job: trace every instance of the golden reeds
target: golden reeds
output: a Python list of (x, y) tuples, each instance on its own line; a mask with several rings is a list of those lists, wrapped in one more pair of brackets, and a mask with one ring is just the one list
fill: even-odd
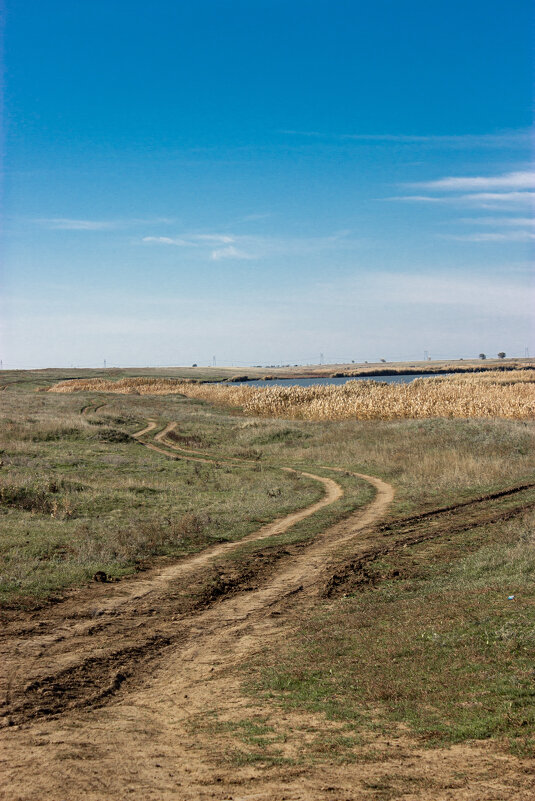
[(353, 380), (341, 385), (284, 386), (254, 387), (246, 385), (204, 384), (173, 379), (127, 378), (116, 381), (100, 379), (64, 381), (51, 388), (52, 392), (96, 391), (127, 394), (181, 394), (219, 404), (242, 407), (246, 413), (259, 416), (313, 420), (387, 420), (433, 417), (535, 419), (535, 377), (532, 371), (519, 371), (513, 377), (500, 372), (414, 380), (410, 383), (385, 383), (373, 381)]

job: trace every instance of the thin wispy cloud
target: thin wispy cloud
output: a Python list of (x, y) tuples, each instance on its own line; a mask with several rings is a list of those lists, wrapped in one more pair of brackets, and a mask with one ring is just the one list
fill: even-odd
[(352, 142), (366, 144), (374, 144), (425, 145), (437, 147), (460, 148), (473, 147), (515, 148), (530, 147), (532, 133), (530, 129), (515, 130), (484, 134), (434, 135), (420, 135), (384, 133), (339, 133), (315, 131), (291, 130), (283, 130), (278, 133), (294, 137)]
[(213, 250), (210, 255), (211, 260), (218, 261), (227, 259), (250, 260), (257, 258), (252, 254), (248, 253), (231, 245), (227, 247)]
[(198, 247), (202, 244), (214, 245), (215, 244), (229, 244), (235, 241), (235, 237), (230, 235), (216, 234), (189, 234), (179, 237), (157, 236), (146, 236), (142, 238), (142, 243), (171, 245), (183, 247)]
[(412, 186), (441, 191), (466, 191), (497, 190), (501, 189), (508, 190), (518, 190), (535, 189), (535, 171), (516, 171), (497, 176), (471, 176), (467, 177), (459, 176), (442, 178), (437, 180), (412, 184)]
[(147, 236), (142, 238), (142, 243), (152, 244), (156, 244), (171, 245), (185, 247), (193, 245), (194, 244), (182, 239), (163, 236)]
[(356, 244), (356, 240), (350, 238), (351, 231), (343, 230), (327, 236), (309, 237), (287, 237), (205, 233), (183, 234), (177, 237), (159, 236), (146, 236), (142, 238), (141, 243), (149, 245), (160, 245), (197, 248), (201, 250), (205, 247), (207, 257), (213, 261), (228, 259), (256, 259), (293, 254), (317, 253), (334, 249), (352, 247)]
[(396, 201), (414, 203), (434, 203), (451, 202), (451, 198), (445, 198), (432, 196), (418, 195), (399, 195), (397, 196), (392, 196), (384, 198), (385, 200), (390, 201)]
[(235, 241), (235, 237), (227, 234), (194, 234), (189, 238), (195, 241), (226, 244), (231, 243)]
[(438, 196), (430, 195), (410, 195), (392, 196), (385, 199), (387, 200), (414, 203), (419, 203), (461, 205), (470, 205), (482, 208), (494, 209), (512, 206), (531, 206), (535, 201), (535, 192), (529, 191), (515, 191), (511, 192), (476, 192), (467, 194)]
[[(433, 206), (470, 207), (483, 210), (512, 212), (518, 209), (520, 213), (532, 207), (535, 201), (535, 170), (517, 170), (491, 176), (449, 176), (437, 180), (407, 184), (406, 187), (416, 187), (430, 190), (434, 194), (409, 194), (386, 198), (392, 201)], [(439, 238), (467, 242), (492, 243), (525, 243), (533, 241), (535, 235), (532, 230), (533, 222), (531, 218), (526, 216), (505, 216), (501, 217), (484, 216), (473, 218), (462, 218), (458, 221), (463, 225), (467, 224), (491, 226), (499, 230), (489, 231), (478, 231), (467, 233), (439, 234)]]
[(88, 231), (101, 231), (123, 229), (138, 225), (157, 225), (176, 224), (176, 219), (163, 217), (153, 218), (132, 218), (105, 220), (98, 220), (71, 218), (38, 218), (31, 221), (43, 227), (53, 230)]
[(108, 221), (62, 218), (45, 218), (36, 220), (37, 223), (52, 230), (92, 231), (101, 231), (114, 229), (118, 225), (114, 222)]
[(531, 191), (514, 191), (512, 192), (503, 192), (499, 193), (483, 192), (463, 195), (458, 198), (461, 202), (472, 204), (485, 208), (501, 207), (513, 205), (514, 206), (522, 205), (530, 207), (535, 201), (535, 192)]
[(460, 218), (460, 222), (468, 224), (483, 225), (490, 225), (498, 227), (515, 227), (520, 228), (535, 225), (535, 217), (509, 217), (505, 216), (501, 217), (492, 217), (487, 216), (483, 217)]
[(535, 240), (535, 232), (524, 230), (517, 231), (478, 233), (455, 235), (444, 235), (444, 238), (460, 241), (473, 242), (505, 243), (514, 242), (529, 242)]

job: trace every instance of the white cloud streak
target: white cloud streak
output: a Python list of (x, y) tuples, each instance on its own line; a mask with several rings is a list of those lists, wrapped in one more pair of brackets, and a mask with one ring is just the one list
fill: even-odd
[(255, 259), (255, 256), (242, 250), (238, 249), (232, 245), (224, 248), (213, 250), (210, 255), (211, 260), (218, 261), (226, 259), (247, 260)]
[(204, 247), (210, 249), (205, 253), (211, 261), (218, 261), (226, 259), (257, 259), (273, 256), (281, 256), (293, 253), (299, 254), (306, 253), (316, 254), (322, 251), (355, 246), (356, 240), (350, 239), (350, 231), (340, 231), (329, 236), (317, 237), (272, 237), (248, 235), (221, 234), (217, 233), (187, 234), (178, 237), (156, 236), (146, 236), (142, 238), (141, 243), (149, 245), (161, 245), (198, 248), (201, 253)]
[(235, 237), (230, 235), (214, 234), (197, 234), (190, 237), (193, 240), (202, 242), (204, 241), (212, 243), (228, 244), (235, 241)]
[(169, 218), (159, 217), (161, 218), (138, 218), (106, 220), (96, 220), (69, 218), (39, 218), (31, 221), (51, 230), (90, 231), (97, 231), (116, 230), (122, 228), (126, 228), (137, 225), (172, 224), (176, 224), (176, 220)]
[(283, 130), (279, 133), (297, 137), (353, 142), (365, 144), (369, 143), (386, 144), (417, 145), (426, 145), (438, 147), (459, 148), (472, 147), (495, 147), (499, 148), (520, 147), (530, 147), (532, 132), (528, 129), (517, 130), (486, 134), (434, 135), (410, 135), (385, 133), (381, 134), (345, 133), (343, 134), (314, 131)]
[(409, 195), (388, 197), (386, 200), (393, 201), (426, 203), (433, 204), (471, 205), (481, 208), (499, 208), (508, 207), (511, 205), (524, 205), (529, 206), (535, 202), (535, 192), (529, 191), (515, 191), (511, 192), (476, 192), (467, 194), (448, 196)]
[(515, 227), (520, 228), (528, 226), (529, 227), (535, 225), (535, 218), (531, 217), (474, 217), (470, 218), (461, 218), (460, 222), (469, 224), (484, 225), (492, 225), (498, 227)]
[(215, 234), (188, 234), (181, 237), (153, 236), (146, 236), (142, 238), (142, 243), (154, 244), (172, 245), (182, 247), (198, 247), (202, 244), (213, 245), (222, 244), (230, 244), (235, 241), (235, 237), (231, 235)]
[(110, 230), (117, 227), (116, 223), (109, 221), (88, 220), (80, 219), (58, 218), (46, 218), (35, 220), (40, 224), (52, 230), (90, 231), (97, 231)]
[(505, 243), (510, 242), (526, 242), (535, 241), (535, 233), (531, 231), (520, 230), (518, 231), (496, 232), (453, 235), (444, 236), (445, 238), (452, 239), (459, 241), (482, 242), (497, 243), (501, 242)]
[(142, 239), (142, 243), (153, 244), (158, 244), (179, 246), (183, 247), (192, 246), (193, 243), (191, 243), (183, 239), (178, 238), (174, 238), (162, 236), (147, 236)]
[(422, 182), (411, 185), (428, 189), (442, 191), (469, 191), (492, 190), (518, 190), (535, 189), (535, 171), (516, 171), (497, 176), (447, 177), (437, 180), (426, 182)]

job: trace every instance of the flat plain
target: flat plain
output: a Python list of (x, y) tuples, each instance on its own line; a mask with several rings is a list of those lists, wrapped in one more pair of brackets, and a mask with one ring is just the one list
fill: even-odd
[[(408, 416), (404, 419), (302, 419), (298, 414), (246, 407), (237, 387), (196, 385), (172, 393), (95, 391), (82, 384), (85, 379), (188, 378), (191, 371), (44, 371), (3, 373), (0, 486), (2, 750), (3, 797), (11, 799), (398, 799), (524, 799), (533, 798), (534, 712), (535, 425), (531, 413), (475, 416)], [(517, 383), (487, 376), (456, 379), (482, 396), (489, 385), (518, 391), (527, 412), (535, 384), (517, 374)], [(77, 392), (47, 392), (63, 379), (77, 379)]]

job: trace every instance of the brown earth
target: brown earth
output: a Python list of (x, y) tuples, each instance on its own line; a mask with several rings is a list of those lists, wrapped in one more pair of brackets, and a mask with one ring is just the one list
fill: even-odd
[[(535, 786), (526, 762), (479, 743), (438, 750), (419, 749), (404, 730), (388, 742), (375, 736), (373, 755), (343, 766), (324, 753), (303, 765), (299, 759), (317, 733), (337, 736), (343, 727), (318, 715), (285, 711), (253, 702), (241, 693), (242, 664), (267, 647), (276, 651), (313, 605), (387, 548), (400, 547), (414, 535), (415, 519), (407, 520), (402, 536), (377, 527), (393, 498), (393, 489), (379, 478), (354, 474), (371, 482), (377, 491), (369, 506), (324, 531), (311, 545), (271, 549), (231, 566), (216, 560), (240, 544), (226, 543), (174, 564), (156, 567), (135, 578), (115, 583), (102, 582), (71, 594), (61, 602), (32, 613), (5, 612), (0, 649), (4, 690), (0, 797), (14, 801), (67, 801), (134, 798), (160, 800), (249, 799), (314, 801), (318, 799), (471, 799), (479, 801), (533, 798)], [(226, 727), (245, 719), (266, 719), (280, 736), (279, 760), (240, 765), (230, 754)], [(322, 482), (326, 492), (320, 502), (260, 529), (246, 539), (260, 539), (282, 531), (340, 497), (343, 491), (333, 479), (305, 474)], [(453, 515), (461, 526), (466, 505), (436, 511), (437, 520)], [(165, 428), (154, 442), (142, 443), (169, 456)], [(339, 549), (352, 551), (353, 563), (334, 564), (329, 562)], [(474, 520), (489, 501), (490, 496), (468, 507)], [(176, 447), (174, 457), (203, 459)], [(137, 437), (152, 433), (157, 425), (151, 422)], [(439, 536), (439, 523), (428, 535)]]

